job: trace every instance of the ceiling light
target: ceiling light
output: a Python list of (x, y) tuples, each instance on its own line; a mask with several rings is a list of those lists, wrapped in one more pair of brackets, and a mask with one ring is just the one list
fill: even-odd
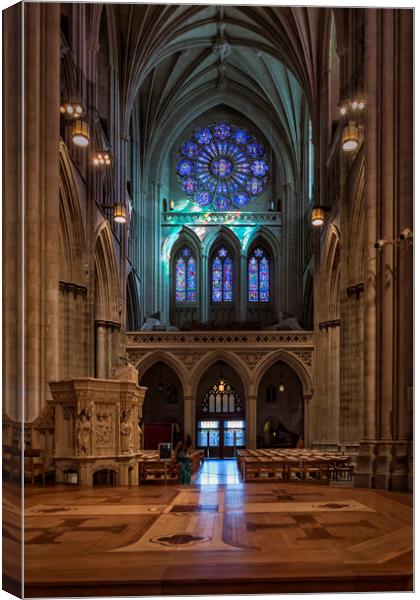
[(311, 222), (313, 226), (318, 227), (322, 226), (324, 224), (325, 218), (325, 213), (327, 210), (326, 208), (319, 206), (315, 206), (312, 208), (311, 215)]
[(356, 150), (359, 145), (359, 131), (354, 121), (350, 121), (348, 125), (344, 129), (342, 135), (342, 146), (343, 150), (347, 152)]
[(72, 139), (74, 144), (81, 147), (86, 147), (89, 143), (89, 127), (87, 122), (83, 120), (79, 119), (74, 122), (72, 128)]
[(125, 207), (121, 203), (117, 203), (114, 207), (114, 221), (118, 223), (124, 224), (127, 220), (127, 216)]

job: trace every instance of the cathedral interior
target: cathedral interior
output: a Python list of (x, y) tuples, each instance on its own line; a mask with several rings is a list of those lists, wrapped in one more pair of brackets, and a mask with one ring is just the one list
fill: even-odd
[[(413, 10), (209, 4), (30, 3), (13, 6), (3, 12), (3, 469), (4, 589), (18, 596), (148, 595), (341, 591), (407, 591), (412, 589), (413, 387)], [(183, 483), (173, 452), (187, 437), (191, 480)], [(169, 461), (161, 444), (171, 444)]]

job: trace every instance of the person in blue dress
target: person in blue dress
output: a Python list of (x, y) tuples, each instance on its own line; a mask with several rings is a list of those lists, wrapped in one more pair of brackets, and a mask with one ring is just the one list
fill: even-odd
[(184, 433), (181, 440), (180, 440), (175, 449), (175, 458), (176, 462), (180, 465), (180, 483), (183, 484), (187, 484), (187, 485), (191, 483), (191, 459), (189, 454), (192, 444), (191, 435)]

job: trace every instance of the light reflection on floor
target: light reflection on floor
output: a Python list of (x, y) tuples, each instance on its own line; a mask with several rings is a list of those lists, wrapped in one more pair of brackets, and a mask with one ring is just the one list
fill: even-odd
[(233, 485), (242, 483), (238, 469), (236, 459), (230, 459), (219, 460), (211, 459), (206, 459), (197, 473), (195, 480), (192, 482), (196, 485), (211, 485), (226, 484)]

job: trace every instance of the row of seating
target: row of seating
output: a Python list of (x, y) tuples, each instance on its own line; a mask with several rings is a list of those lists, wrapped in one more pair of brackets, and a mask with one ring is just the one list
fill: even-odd
[[(159, 456), (159, 452), (151, 450), (150, 451), (142, 450), (139, 459), (139, 482), (150, 481), (165, 481), (177, 482), (179, 479), (179, 466), (174, 459), (162, 460)], [(191, 465), (191, 472), (195, 473), (204, 459), (204, 450), (197, 450), (190, 453)]]
[(315, 481), (327, 483), (331, 481), (351, 481), (353, 470), (351, 463), (351, 457), (338, 453), (304, 449), (267, 449), (263, 450), (238, 450), (237, 455), (238, 467), (244, 482), (278, 480), (285, 482), (294, 481)]
[(46, 475), (46, 467), (44, 458), (44, 454), (42, 450), (25, 449), (23, 457), (21, 448), (14, 446), (3, 445), (3, 463), (2, 468), (4, 477), (10, 480), (21, 480), (23, 467), (24, 480), (33, 484), (36, 479), (40, 479), (44, 484)]

